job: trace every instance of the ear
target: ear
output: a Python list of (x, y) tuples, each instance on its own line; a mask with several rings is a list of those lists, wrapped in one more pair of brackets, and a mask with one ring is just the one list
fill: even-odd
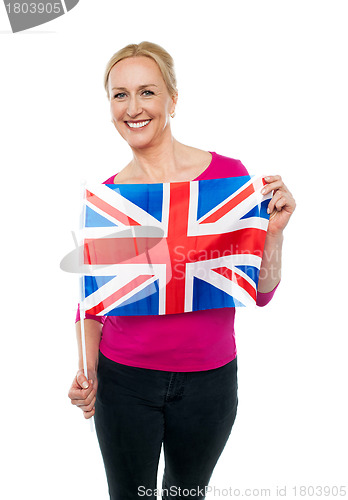
[(175, 113), (175, 107), (177, 103), (178, 97), (178, 92), (177, 92), (173, 95), (172, 96), (172, 100), (174, 105), (174, 109), (172, 113), (170, 114)]
[(176, 91), (176, 92), (172, 97), (173, 102), (176, 106), (177, 103), (178, 97), (178, 91)]

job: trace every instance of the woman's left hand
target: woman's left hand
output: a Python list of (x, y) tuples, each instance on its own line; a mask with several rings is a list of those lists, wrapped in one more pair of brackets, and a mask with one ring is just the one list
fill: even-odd
[(267, 194), (273, 190), (274, 192), (268, 206), (268, 211), (270, 214), (268, 229), (268, 234), (277, 235), (282, 233), (296, 207), (296, 203), (292, 195), (281, 179), (281, 176), (277, 175), (273, 176), (268, 176), (263, 178), (267, 184), (262, 190), (262, 194)]

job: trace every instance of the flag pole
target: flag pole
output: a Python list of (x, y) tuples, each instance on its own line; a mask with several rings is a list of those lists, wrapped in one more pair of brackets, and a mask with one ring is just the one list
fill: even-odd
[[(85, 283), (83, 271), (84, 267), (84, 239), (85, 233), (86, 211), (86, 183), (84, 180), (81, 184), (82, 196), (82, 213), (81, 215), (82, 219), (80, 223), (82, 244), (79, 246), (80, 252), (79, 256), (80, 262), (80, 267), (82, 271), (80, 278), (80, 285), (79, 289), (80, 293), (80, 315), (81, 337), (83, 364), (84, 374), (88, 382), (87, 354), (86, 349), (85, 320), (85, 307), (84, 303), (85, 293)], [(90, 429), (92, 433), (94, 430), (93, 416), (90, 419)]]
[[(84, 374), (87, 380), (88, 380), (87, 358), (86, 351), (86, 347), (85, 326), (85, 309), (83, 305), (82, 307), (82, 303), (80, 300), (80, 312), (81, 332), (82, 353), (83, 359), (83, 364)], [(82, 285), (82, 288), (84, 288), (84, 285)], [(82, 281), (84, 281), (83, 279), (82, 277)]]
[[(82, 350), (83, 364), (84, 374), (87, 380), (88, 380), (87, 356), (86, 349), (85, 323), (85, 308), (83, 304), (84, 290), (84, 279), (82, 275), (80, 290), (81, 288), (82, 294), (82, 300), (80, 300), (80, 314), (81, 336)], [(93, 418), (92, 416), (90, 419), (90, 429), (92, 433), (94, 431)]]

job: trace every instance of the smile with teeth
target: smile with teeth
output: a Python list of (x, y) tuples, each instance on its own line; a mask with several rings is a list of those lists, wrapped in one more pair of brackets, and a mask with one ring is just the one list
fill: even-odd
[(151, 120), (145, 120), (147, 121), (137, 122), (126, 122), (127, 126), (131, 128), (142, 128), (146, 126)]

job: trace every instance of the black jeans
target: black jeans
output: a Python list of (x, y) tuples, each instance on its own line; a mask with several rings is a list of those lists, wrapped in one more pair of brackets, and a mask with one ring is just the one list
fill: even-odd
[(163, 444), (165, 467), (162, 485), (164, 499), (181, 498), (198, 500), (205, 498), (204, 489), (208, 484), (214, 468), (231, 432), (236, 415), (238, 402), (237, 391), (237, 358), (217, 369), (194, 372), (173, 372), (132, 367), (117, 363), (107, 358), (100, 351), (99, 356), (97, 400), (95, 406), (95, 426), (105, 468), (111, 500), (156, 499), (157, 475), (160, 452)]

